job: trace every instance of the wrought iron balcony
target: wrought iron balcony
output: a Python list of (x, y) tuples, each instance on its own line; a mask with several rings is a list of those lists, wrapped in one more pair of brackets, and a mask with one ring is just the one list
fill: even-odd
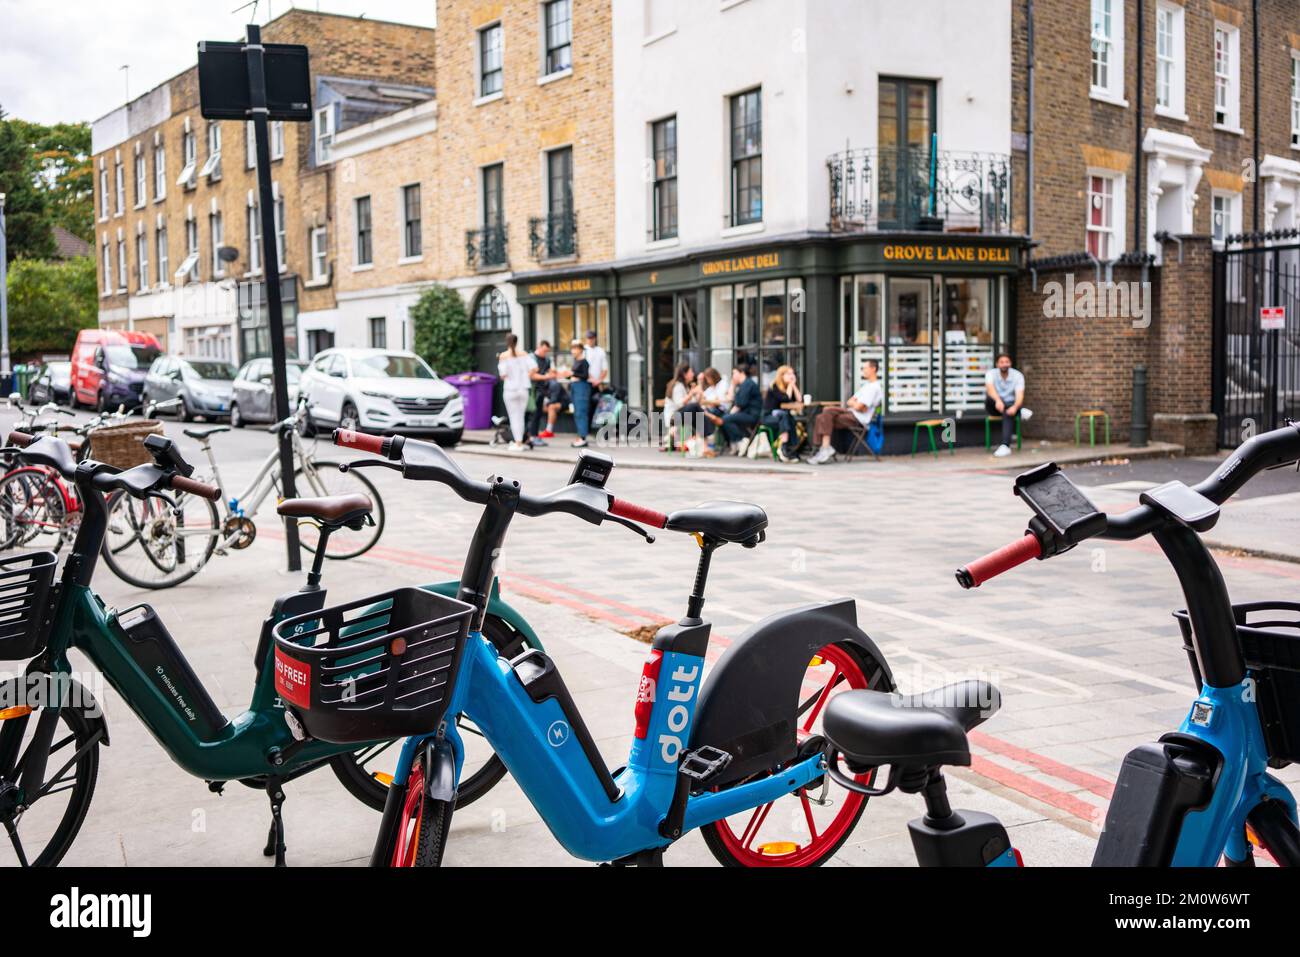
[(915, 230), (1003, 233), (1010, 231), (1011, 163), (1010, 155), (910, 148), (874, 148), (848, 149), (827, 159), (830, 190), (829, 226), (832, 231)]
[(529, 222), (529, 232), (532, 260), (541, 261), (573, 257), (577, 255), (577, 228), (576, 213), (570, 209), (564, 212), (548, 214), (544, 216), (531, 218)]
[(467, 264), (470, 269), (480, 271), (505, 266), (507, 262), (507, 226), (503, 223), (483, 227), (476, 230), (467, 230), (466, 237)]

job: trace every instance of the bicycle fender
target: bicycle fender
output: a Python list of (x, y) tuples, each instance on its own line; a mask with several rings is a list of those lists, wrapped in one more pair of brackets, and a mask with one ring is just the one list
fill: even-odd
[[(502, 620), (519, 632), (525, 637), (530, 648), (545, 650), (539, 637), (520, 612), (499, 598), (499, 582), (494, 580), (491, 595), (487, 609), (487, 613)], [(457, 598), (459, 591), (459, 581), (449, 581), (419, 586), (425, 590), (448, 597)]]
[(456, 766), (454, 750), (450, 742), (445, 738), (431, 738), (425, 744), (424, 764), (426, 771), (425, 791), (430, 799), (453, 803), (456, 798)]
[(15, 676), (0, 684), (0, 708), (28, 701), (28, 693), (23, 691), (24, 684), (33, 696), (47, 702), (54, 697), (48, 689), (32, 689), (32, 683), (50, 679), (58, 679), (57, 695), (62, 707), (74, 708), (82, 712), (92, 732), (100, 732), (101, 743), (106, 746), (110, 744), (104, 708), (87, 687), (65, 672), (59, 671), (50, 672), (28, 669), (22, 677)]
[(753, 625), (729, 646), (710, 672), (700, 696), (696, 719), (691, 733), (690, 748), (711, 745), (732, 754), (732, 760), (722, 775), (709, 783), (723, 786), (789, 761), (797, 754), (796, 724), (803, 680), (811, 658), (827, 644), (843, 643), (854, 646), (882, 665), (882, 674), (866, 676), (881, 690), (894, 691), (892, 672), (873, 640), (857, 627), (855, 600), (848, 598), (781, 611)]

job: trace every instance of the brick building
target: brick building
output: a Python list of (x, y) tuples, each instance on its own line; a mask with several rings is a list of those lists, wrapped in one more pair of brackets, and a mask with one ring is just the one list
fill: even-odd
[[(493, 371), (507, 332), (522, 333), (536, 322), (543, 338), (565, 342), (589, 327), (610, 334), (609, 301), (593, 294), (590, 283), (549, 283), (550, 271), (580, 269), (612, 258), (614, 219), (610, 0), (513, 0), (491, 3), (444, 0), (438, 5), (437, 89), (436, 98), (338, 134), (333, 149), (339, 184), (333, 203), (337, 233), (336, 306), (328, 312), (304, 317), (304, 327), (343, 345), (410, 346), (409, 309), (430, 282), (442, 282), (461, 292), (474, 319), (475, 367)], [(568, 290), (545, 303), (528, 301), (528, 289)]]
[[(1212, 308), (1212, 251), (1244, 233), (1272, 234), (1261, 241), (1271, 242), (1300, 226), (1300, 1), (1288, 0), (1018, 0), (1013, 5), (1013, 141), (1016, 166), (1026, 190), (1016, 197), (1015, 225), (1036, 243), (1018, 295), (1017, 363), (1028, 376), (1033, 434), (1069, 435), (1077, 412), (1097, 407), (1109, 411), (1121, 437), (1129, 434), (1133, 368), (1143, 364), (1149, 372), (1151, 434), (1205, 452), (1216, 444), (1211, 410)], [(1149, 312), (1056, 308), (1061, 288), (1138, 291), (1146, 284)], [(1033, 70), (1029, 70), (1032, 17)]]
[[(192, 67), (92, 124), (101, 326), (152, 332), (172, 351), (240, 360), (270, 352), (261, 286), (264, 280), (262, 249), (272, 240), (278, 244), (289, 354), (297, 354), (297, 313), (333, 307), (334, 297), (329, 223), (333, 168), (317, 151), (330, 140), (315, 137), (313, 124), (275, 123), (270, 133), (277, 222), (276, 237), (260, 236), (251, 129), (241, 122), (207, 122), (200, 117), (197, 67)], [(435, 71), (433, 30), (399, 24), (291, 10), (264, 26), (263, 38), (270, 42), (304, 43), (310, 48), (316, 106), (341, 120), (345, 114), (331, 87), (358, 81), (374, 90), (372, 110), (392, 112), (429, 93)], [(221, 249), (233, 250), (233, 261), (218, 256)]]

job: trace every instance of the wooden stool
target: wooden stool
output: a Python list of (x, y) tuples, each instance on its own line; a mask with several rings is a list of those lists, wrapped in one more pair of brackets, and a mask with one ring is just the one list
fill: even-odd
[[(994, 421), (1001, 421), (1003, 417), (999, 414), (994, 414), (985, 416), (985, 443), (986, 451), (991, 448), (991, 423)], [(1017, 414), (1016, 421), (1016, 446), (1018, 452), (1022, 447), (1021, 422), (1021, 418)]]
[(1090, 446), (1095, 446), (1095, 426), (1097, 418), (1102, 418), (1104, 423), (1104, 444), (1108, 446), (1110, 442), (1110, 424), (1108, 412), (1100, 410), (1089, 410), (1081, 412), (1076, 415), (1075, 430), (1075, 444), (1080, 445), (1080, 423), (1083, 418), (1087, 418), (1089, 422)]
[[(911, 455), (915, 457), (919, 441), (919, 431), (922, 427), (927, 429), (931, 452), (938, 458), (938, 451), (934, 433), (936, 427), (942, 428), (947, 424), (945, 419), (929, 419), (916, 422), (914, 428), (913, 443)], [(955, 454), (955, 443), (950, 439), (947, 443), (951, 454)]]

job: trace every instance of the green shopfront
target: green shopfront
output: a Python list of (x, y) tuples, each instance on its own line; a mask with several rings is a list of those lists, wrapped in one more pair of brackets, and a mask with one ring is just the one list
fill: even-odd
[(934, 415), (957, 416), (983, 409), (983, 380), (997, 353), (1013, 340), (1014, 278), (1024, 263), (1024, 243), (1019, 237), (921, 233), (810, 235), (779, 242), (745, 244), (673, 258), (621, 263), (579, 273), (545, 272), (516, 278), (531, 346), (543, 338), (563, 347), (572, 336), (594, 327), (611, 354), (613, 384), (626, 389), (631, 407), (649, 411), (664, 394), (676, 364), (689, 361), (698, 371), (712, 365), (724, 374), (737, 362), (755, 368), (765, 389), (781, 365), (794, 367), (804, 393), (815, 400), (841, 400), (857, 388), (865, 359), (879, 360), (886, 394), (886, 421), (908, 422)]

